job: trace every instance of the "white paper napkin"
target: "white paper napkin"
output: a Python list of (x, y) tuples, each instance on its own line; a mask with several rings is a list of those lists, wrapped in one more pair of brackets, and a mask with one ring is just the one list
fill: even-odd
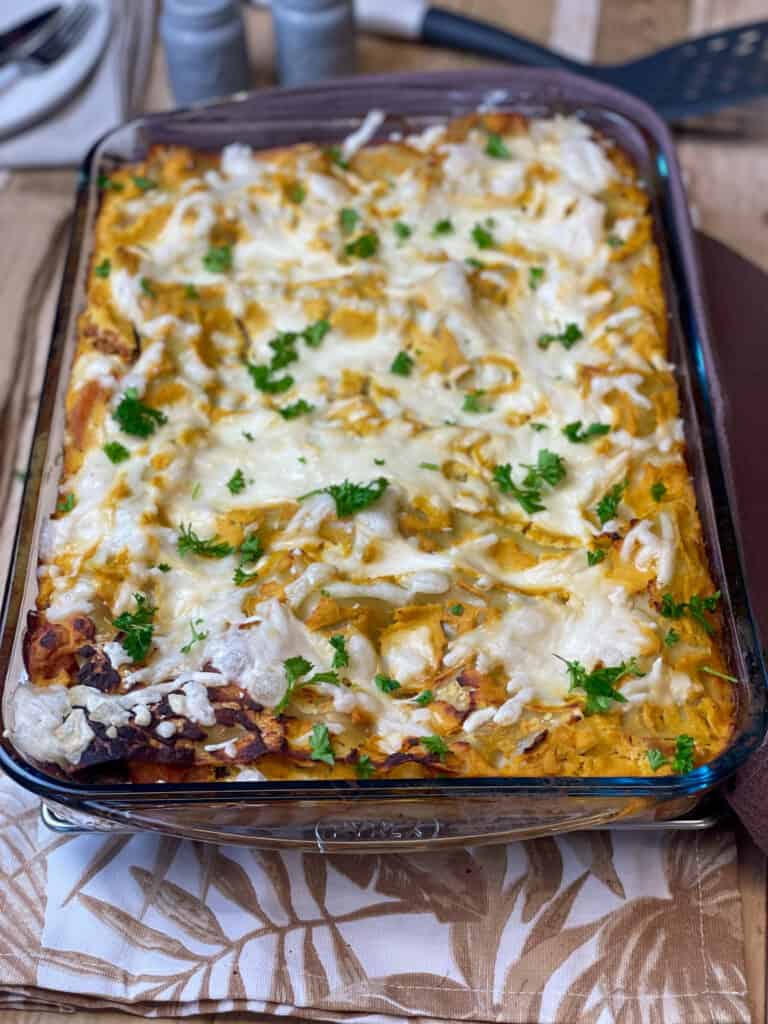
[(44, 120), (0, 143), (0, 167), (66, 166), (79, 164), (93, 143), (110, 129), (136, 113), (140, 108), (151, 61), (156, 12), (156, 0), (115, 0), (113, 22), (108, 45), (96, 68), (73, 97)]

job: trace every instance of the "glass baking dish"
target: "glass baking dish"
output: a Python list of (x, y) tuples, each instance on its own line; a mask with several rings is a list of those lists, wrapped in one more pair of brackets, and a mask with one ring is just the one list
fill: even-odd
[(26, 612), (34, 607), (40, 527), (55, 505), (64, 427), (64, 400), (74, 348), (76, 318), (84, 303), (85, 277), (99, 201), (98, 177), (127, 162), (141, 160), (151, 144), (174, 143), (212, 151), (237, 140), (259, 150), (306, 141), (333, 143), (355, 129), (369, 109), (379, 108), (388, 115), (377, 136), (416, 129), (484, 106), (531, 115), (578, 114), (614, 141), (635, 161), (651, 196), (663, 264), (670, 325), (670, 357), (676, 365), (689, 458), (715, 583), (722, 592), (723, 640), (732, 671), (739, 679), (736, 729), (723, 755), (683, 776), (587, 778), (575, 777), (183, 783), (158, 785), (84, 783), (46, 773), (26, 762), (5, 737), (0, 745), (0, 765), (16, 782), (49, 800), (65, 820), (156, 830), (210, 841), (334, 851), (409, 850), (504, 841), (621, 822), (659, 821), (682, 815), (737, 768), (761, 742), (766, 728), (766, 679), (745, 586), (731, 508), (727, 446), (717, 444), (724, 407), (709, 337), (694, 241), (671, 137), (662, 121), (640, 101), (612, 88), (561, 72), (512, 68), (352, 78), (294, 90), (266, 90), (224, 103), (140, 118), (115, 130), (97, 144), (85, 162), (78, 184), (73, 228), (38, 415), (30, 468), (17, 534), (13, 566), (4, 598), (0, 675), (4, 678), (3, 715), (8, 713), (8, 697), (24, 674), (21, 652)]

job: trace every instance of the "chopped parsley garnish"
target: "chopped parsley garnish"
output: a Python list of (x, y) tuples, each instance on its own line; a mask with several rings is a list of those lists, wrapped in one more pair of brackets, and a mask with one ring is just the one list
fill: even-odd
[(346, 641), (344, 635), (334, 635), (329, 638), (329, 642), (334, 651), (332, 666), (333, 670), (349, 666), (349, 656), (346, 649)]
[(617, 514), (619, 505), (621, 501), (628, 483), (624, 481), (613, 486), (601, 499), (598, 503), (595, 510), (601, 526), (613, 519)]
[(676, 744), (675, 756), (672, 763), (672, 770), (679, 774), (684, 774), (694, 769), (694, 753), (695, 743), (694, 738), (686, 734), (682, 734), (677, 737)]
[(570, 680), (570, 690), (582, 690), (586, 696), (584, 715), (609, 712), (614, 702), (626, 703), (626, 699), (620, 691), (616, 690), (614, 684), (630, 672), (636, 675), (642, 675), (637, 666), (634, 658), (617, 666), (598, 668), (589, 673), (579, 661), (568, 661), (561, 658), (565, 663)]
[(97, 183), (99, 188), (104, 191), (123, 191), (124, 187), (123, 183), (115, 181), (105, 174), (101, 174), (98, 176)]
[(307, 345), (314, 348), (318, 347), (326, 335), (331, 329), (331, 325), (329, 321), (325, 319), (321, 319), (309, 325), (302, 332), (303, 339)]
[(498, 159), (509, 159), (511, 154), (501, 135), (495, 132), (489, 132), (487, 136), (487, 140), (485, 148), (486, 155)]
[(456, 603), (449, 608), (450, 613), (457, 616), (463, 615), (464, 607), (461, 603)]
[(492, 234), (484, 227), (478, 223), (473, 228), (471, 234), (472, 239), (480, 249), (484, 249), (493, 248), (496, 244)]
[(130, 458), (130, 452), (126, 447), (118, 442), (109, 442), (103, 446), (103, 450), (106, 455), (113, 464), (117, 464), (125, 461)]
[(147, 177), (141, 176), (133, 176), (132, 180), (134, 184), (140, 191), (145, 192), (158, 187), (157, 182)]
[(736, 683), (739, 681), (737, 677), (719, 671), (707, 666), (702, 666), (700, 671), (704, 672), (730, 682)]
[(333, 145), (326, 150), (326, 155), (331, 162), (343, 169), (348, 169), (350, 165), (348, 161), (343, 158), (341, 146), (337, 145)]
[(373, 460), (374, 464), (379, 466), (384, 465), (386, 464), (386, 460), (382, 458), (374, 458)]
[(112, 621), (112, 625), (122, 633), (121, 645), (134, 662), (139, 662), (145, 658), (150, 648), (153, 632), (153, 620), (156, 609), (144, 594), (135, 592), (133, 596), (137, 609), (133, 612), (124, 612)]
[(113, 415), (115, 419), (125, 433), (144, 438), (148, 437), (155, 432), (157, 426), (165, 424), (167, 420), (165, 414), (143, 403), (138, 397), (138, 391), (134, 388), (128, 388), (124, 393)]
[(544, 333), (537, 340), (538, 347), (545, 350), (553, 343), (557, 342), (563, 345), (566, 350), (570, 350), (576, 343), (583, 338), (583, 334), (577, 324), (570, 322), (560, 334)]
[(656, 748), (649, 748), (646, 753), (647, 759), (651, 769), (655, 772), (663, 766), (669, 763), (668, 760), (660, 750)]
[(609, 234), (606, 240), (608, 245), (613, 248), (618, 248), (624, 244), (622, 239), (618, 236), (614, 234)]
[(369, 756), (365, 754), (359, 756), (355, 766), (357, 777), (361, 779), (367, 779), (374, 775), (376, 770), (374, 765)]
[(341, 231), (345, 235), (351, 235), (354, 231), (357, 224), (360, 218), (358, 212), (352, 208), (343, 208), (339, 214), (339, 223)]
[(466, 394), (463, 401), (462, 411), (473, 413), (482, 413), (489, 412), (490, 409), (482, 407), (481, 399), (485, 394), (485, 390), (476, 390)]
[(310, 413), (314, 410), (315, 406), (303, 399), (300, 399), (291, 404), (278, 409), (280, 416), (287, 420), (294, 419), (304, 414)]
[(344, 250), (346, 255), (361, 258), (369, 258), (377, 254), (379, 243), (378, 235), (374, 232), (367, 232), (351, 242), (347, 243)]
[(402, 376), (409, 376), (412, 370), (414, 363), (412, 356), (406, 351), (400, 351), (394, 359), (390, 366), (390, 372)]
[(202, 492), (202, 484), (198, 481), (192, 486), (191, 496), (193, 500), (197, 500), (201, 496)]
[(602, 562), (605, 558), (605, 551), (601, 548), (597, 548), (587, 552), (587, 562), (589, 567), (594, 566)]
[(528, 426), (536, 432), (540, 432), (549, 429), (548, 425), (544, 423), (538, 422), (529, 422)]
[(254, 532), (246, 537), (242, 542), (238, 550), (241, 561), (241, 565), (252, 563), (260, 559), (264, 553), (262, 543), (258, 533)]
[(281, 369), (293, 362), (298, 361), (299, 357), (295, 347), (299, 335), (295, 332), (285, 331), (287, 332), (281, 332), (274, 338), (269, 341), (269, 346), (273, 351), (274, 355), (272, 356), (269, 368), (273, 371)]
[(237, 468), (228, 481), (226, 485), (231, 494), (237, 494), (244, 490), (246, 486), (246, 482), (241, 469)]
[(274, 709), (275, 713), (279, 715), (288, 705), (292, 697), (297, 684), (301, 678), (311, 671), (313, 667), (312, 663), (301, 656), (295, 656), (284, 661), (284, 668), (286, 680), (286, 689), (283, 696)]
[(660, 503), (666, 493), (667, 489), (664, 483), (660, 481), (657, 481), (651, 486), (650, 491), (653, 500)]
[(429, 689), (425, 689), (418, 694), (414, 699), (417, 704), (421, 706), (428, 706), (434, 699), (434, 693)]
[(442, 762), (448, 753), (449, 749), (442, 737), (437, 735), (426, 736), (420, 737), (421, 744), (432, 754), (438, 756)]
[(582, 429), (582, 421), (578, 420), (566, 425), (563, 429), (562, 433), (573, 443), (584, 443), (609, 433), (611, 429), (610, 425), (598, 423), (593, 423), (584, 429)]
[(671, 627), (667, 632), (664, 638), (664, 644), (669, 647), (674, 645), (678, 643), (680, 639), (680, 634), (675, 629)]
[(171, 571), (171, 566), (166, 563), (159, 563), (156, 567), (160, 572), (166, 573)]
[(246, 572), (241, 565), (236, 566), (233, 575), (233, 582), (238, 587), (254, 581), (258, 579), (259, 575), (258, 571), (250, 572)]
[(149, 279), (146, 277), (142, 277), (140, 280), (140, 286), (143, 293), (147, 296), (151, 298), (155, 298), (156, 294)]
[(57, 511), (64, 514), (69, 513), (75, 507), (76, 501), (74, 493), (70, 492), (57, 504)]
[(536, 465), (522, 464), (529, 471), (523, 482), (525, 486), (530, 487), (537, 486), (542, 479), (551, 486), (557, 485), (566, 475), (565, 462), (563, 457), (547, 449), (543, 449), (538, 452)]
[(203, 264), (206, 270), (213, 273), (223, 273), (231, 269), (232, 265), (232, 246), (229, 244), (218, 246), (211, 246), (203, 257)]
[(396, 691), (400, 689), (401, 685), (397, 680), (382, 674), (376, 674), (374, 680), (376, 685), (383, 693), (388, 694)]
[(208, 558), (222, 558), (234, 553), (234, 547), (216, 535), (206, 540), (201, 539), (192, 528), (191, 524), (185, 528), (184, 524), (180, 524), (177, 540), (177, 550), (182, 556), (189, 553)]
[(255, 436), (251, 433), (247, 431), (242, 431), (242, 435), (247, 441), (251, 442), (255, 442)]
[(197, 629), (198, 625), (202, 624), (204, 620), (201, 617), (190, 622), (189, 624), (192, 636), (189, 642), (180, 648), (181, 653), (189, 653), (195, 644), (206, 639), (208, 635), (208, 631), (202, 632)]
[(272, 379), (272, 371), (269, 366), (249, 363), (247, 367), (249, 373), (256, 388), (266, 393), (273, 394), (283, 393), (293, 387), (294, 379), (289, 375), (276, 379)]
[(535, 291), (539, 286), (543, 280), (545, 271), (543, 267), (533, 267), (529, 267), (528, 281), (530, 290)]
[(306, 189), (302, 184), (297, 182), (290, 187), (287, 194), (290, 201), (296, 204), (301, 204), (305, 199), (307, 194)]
[(185, 296), (190, 299), (195, 300), (200, 298), (200, 294), (194, 284), (189, 283), (185, 287)]
[(346, 480), (337, 485), (333, 485), (310, 492), (302, 497), (302, 499), (318, 493), (327, 493), (333, 498), (336, 505), (337, 518), (343, 518), (352, 515), (374, 503), (382, 496), (389, 482), (386, 478), (380, 477), (367, 484), (356, 484)]
[(715, 613), (721, 595), (719, 590), (713, 594), (706, 597), (698, 595), (692, 595), (687, 602), (676, 602), (670, 593), (663, 594), (660, 611), (663, 616), (672, 619), (680, 619), (685, 612), (699, 624), (709, 636), (714, 635), (715, 629), (706, 617), (705, 612)]
[(468, 257), (464, 259), (466, 264), (474, 269), (478, 270), (482, 270), (485, 268), (485, 264), (481, 261), (473, 257)]
[(438, 220), (434, 225), (432, 231), (432, 236), (438, 236), (452, 234), (454, 230), (452, 222), (449, 218)]
[(310, 740), (311, 750), (311, 759), (324, 762), (331, 766), (335, 764), (335, 760), (327, 725), (316, 723), (313, 727)]
[(440, 471), (440, 467), (438, 464), (425, 462), (419, 463), (419, 468), (425, 469), (433, 471)]
[(397, 237), (401, 241), (406, 241), (412, 234), (412, 228), (407, 224), (401, 221), (396, 221), (393, 226), (393, 229)]
[(108, 258), (104, 258), (94, 269), (94, 273), (97, 277), (104, 278), (109, 277), (111, 270), (111, 262)]
[(516, 484), (511, 475), (511, 467), (509, 463), (495, 466), (493, 472), (493, 479), (503, 493), (513, 495), (527, 514), (531, 515), (544, 510), (545, 506), (541, 504), (541, 493), (539, 489), (522, 487)]

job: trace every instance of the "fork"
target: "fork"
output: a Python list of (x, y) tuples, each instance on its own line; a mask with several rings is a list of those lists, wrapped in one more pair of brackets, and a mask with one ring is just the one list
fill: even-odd
[(81, 38), (95, 17), (96, 12), (92, 4), (85, 0), (79, 0), (64, 8), (50, 22), (50, 30), (28, 52), (24, 52), (0, 71), (0, 91), (6, 90), (22, 78), (45, 70), (66, 55)]

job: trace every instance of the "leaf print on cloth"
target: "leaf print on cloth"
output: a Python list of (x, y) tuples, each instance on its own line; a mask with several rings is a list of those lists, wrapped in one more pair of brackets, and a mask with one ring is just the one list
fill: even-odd
[(129, 1002), (132, 1012), (150, 1015), (234, 1012), (337, 1020), (364, 1014), (400, 1021), (412, 1017), (519, 1024), (532, 1022), (658, 1024), (665, 1020), (749, 1022), (743, 974), (743, 950), (733, 840), (726, 834), (586, 834), (494, 847), (416, 855), (333, 856), (206, 846), (153, 835), (54, 838), (40, 854), (35, 848), (36, 808), (25, 795), (17, 811), (7, 800), (0, 840), (0, 869), (7, 920), (1, 919), (0, 1006), (33, 992), (37, 1001), (92, 1009)]

